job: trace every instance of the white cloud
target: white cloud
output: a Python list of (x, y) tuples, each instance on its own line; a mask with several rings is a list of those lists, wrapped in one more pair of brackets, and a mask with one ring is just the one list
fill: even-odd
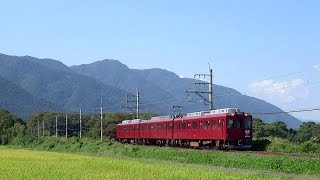
[(320, 70), (320, 65), (318, 64), (319, 65), (314, 65), (313, 68), (317, 70)]
[(294, 87), (299, 86), (305, 84), (305, 81), (301, 79), (295, 79), (291, 81), (291, 86)]
[(184, 75), (181, 75), (178, 77), (183, 78), (184, 78)]
[(276, 82), (272, 80), (266, 80), (255, 82), (249, 84), (249, 88), (251, 92), (259, 96), (261, 96), (268, 99), (269, 100), (279, 100), (284, 103), (289, 103), (294, 101), (300, 98), (304, 98), (308, 96), (309, 92), (308, 88), (301, 85), (306, 84), (304, 80), (299, 78), (300, 79), (295, 79), (290, 81), (286, 81)]

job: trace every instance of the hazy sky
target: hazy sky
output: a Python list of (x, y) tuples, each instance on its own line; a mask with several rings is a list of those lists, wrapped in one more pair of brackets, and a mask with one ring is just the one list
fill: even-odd
[[(215, 1), (211, 0), (191, 1), (156, 0), (140, 1), (93, 1), (68, 0), (42, 1), (21, 1), (11, 0), (6, 2), (0, 1), (0, 53), (15, 55), (29, 55), (41, 58), (47, 57), (59, 60), (67, 65), (74, 65), (88, 63), (108, 58), (117, 59), (131, 68), (143, 69), (157, 67), (172, 71), (182, 77), (193, 77), (193, 73), (206, 73), (209, 61), (214, 71), (214, 83), (234, 88), (242, 93), (263, 99), (280, 107), (285, 110), (320, 107), (320, 69), (320, 1), (283, 1)], [(320, 120), (320, 112), (294, 113), (298, 118)]]

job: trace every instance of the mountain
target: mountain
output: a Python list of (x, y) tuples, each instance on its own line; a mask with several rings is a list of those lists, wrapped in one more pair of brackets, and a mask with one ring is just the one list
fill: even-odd
[(59, 110), (58, 108), (54, 106), (55, 105), (42, 99), (37, 98), (33, 96), (25, 90), (15, 85), (1, 77), (0, 78), (0, 100), (1, 98), (0, 104), (0, 108), (6, 109), (10, 111), (12, 113), (19, 115), (23, 118), (27, 118), (27, 116), (36, 112), (50, 110)]
[[(168, 113), (171, 109), (172, 105), (176, 105), (179, 100), (175, 96), (175, 95), (168, 92), (163, 88), (151, 82), (144, 78), (144, 75), (141, 75), (130, 69), (125, 65), (116, 60), (101, 60), (103, 61), (98, 61), (91, 64), (85, 65), (73, 66), (69, 67), (76, 73), (94, 78), (102, 82), (107, 85), (113, 86), (124, 90), (128, 92), (134, 93), (138, 89), (140, 93), (141, 100), (141, 104), (148, 104), (152, 106), (141, 106), (142, 110), (147, 111), (153, 111), (159, 113)], [(150, 102), (156, 102), (162, 100), (171, 100), (160, 106), (156, 106)]]
[[(102, 97), (104, 101), (105, 110), (111, 112), (118, 111), (122, 111), (126, 100), (125, 95), (132, 94), (138, 89), (140, 93), (141, 101), (141, 110), (145, 112), (153, 112), (163, 114), (170, 114), (172, 105), (183, 105), (184, 109), (183, 113), (198, 111), (207, 109), (207, 105), (202, 104), (201, 99), (192, 96), (188, 96), (185, 92), (193, 87), (194, 80), (192, 79), (178, 77), (175, 73), (162, 69), (149, 69), (143, 70), (131, 69), (117, 60), (105, 60), (99, 61), (89, 64), (69, 67), (58, 61), (50, 59), (40, 59), (28, 56), (12, 56), (0, 54), (0, 83), (1, 97), (0, 107), (14, 112), (21, 117), (25, 117), (35, 112), (43, 110), (77, 112), (80, 108), (86, 113), (94, 113), (96, 108), (94, 108), (100, 106), (100, 98)], [(261, 112), (277, 112), (282, 110), (271, 104), (256, 98), (243, 95), (234, 89), (217, 85), (213, 85), (214, 97), (214, 108), (237, 107), (243, 111), (252, 113)], [(301, 122), (287, 113), (270, 115), (254, 114), (253, 115), (262, 119), (266, 122), (283, 121), (291, 128), (298, 128)]]
[[(64, 111), (74, 112), (78, 112), (80, 108), (87, 113), (93, 113), (96, 106), (100, 106), (100, 99), (102, 96), (105, 103), (103, 103), (109, 105), (105, 108), (109, 111), (118, 111), (121, 104), (120, 101), (122, 98), (123, 102), (127, 92), (112, 86), (105, 85), (96, 79), (74, 73), (66, 66), (61, 63), (61, 62), (48, 59), (39, 59), (26, 56), (22, 57), (0, 54), (0, 76), (37, 98), (46, 100), (46, 101), (56, 105), (60, 109)], [(16, 96), (20, 96), (18, 91)], [(7, 108), (5, 106), (1, 108)]]
[[(129, 92), (133, 92), (137, 88), (141, 94), (140, 96), (150, 101), (150, 103), (141, 104), (143, 110), (163, 113), (171, 113), (170, 108), (174, 105), (183, 105), (184, 109), (184, 112), (189, 112), (205, 110), (209, 107), (200, 102), (200, 99), (193, 96), (190, 99), (185, 92), (187, 90), (192, 89), (194, 83), (194, 79), (185, 78), (181, 78), (174, 73), (166, 70), (157, 68), (144, 70), (130, 69), (119, 61), (107, 59), (89, 64), (70, 67), (74, 72), (94, 78), (108, 85), (114, 86)], [(278, 112), (283, 110), (273, 105), (262, 100), (244, 95), (234, 89), (216, 85), (213, 86), (214, 93), (213, 98), (215, 108), (235, 107), (239, 108), (243, 111), (253, 113), (254, 117), (260, 118), (269, 123), (280, 120), (285, 122), (289, 128), (299, 128), (301, 122), (296, 118), (287, 113), (279, 114), (265, 115), (260, 113), (267, 112)]]

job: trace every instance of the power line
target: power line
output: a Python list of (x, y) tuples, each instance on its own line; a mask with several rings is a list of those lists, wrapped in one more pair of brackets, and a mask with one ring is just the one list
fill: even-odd
[(316, 108), (312, 108), (298, 109), (285, 111), (271, 112), (264, 112), (250, 113), (253, 114), (259, 115), (270, 114), (280, 114), (293, 113), (308, 112), (315, 111), (319, 111), (320, 109), (319, 107), (314, 107)]
[(300, 71), (290, 73), (276, 76), (260, 80), (256, 81), (253, 82), (259, 82), (267, 80), (277, 79), (278, 78), (285, 77), (293, 75), (299, 74), (310, 71), (315, 70), (315, 68), (310, 68)]
[[(254, 92), (257, 94), (260, 94), (276, 90), (286, 89), (300, 86), (304, 85), (307, 86), (316, 84), (320, 84), (320, 81), (316, 81), (318, 82), (310, 82), (312, 83), (308, 82), (303, 84), (300, 84), (292, 86), (285, 86), (271, 89)], [(233, 95), (242, 96), (244, 95), (240, 93), (240, 94), (233, 92), (231, 93), (227, 93), (215, 96), (216, 97), (222, 97), (233, 94)]]

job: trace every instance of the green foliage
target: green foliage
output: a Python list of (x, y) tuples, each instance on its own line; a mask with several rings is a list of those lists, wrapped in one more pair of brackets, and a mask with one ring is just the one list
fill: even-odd
[[(39, 123), (41, 134), (42, 136), (42, 124), (44, 121), (45, 130), (45, 136), (50, 136), (55, 135), (55, 120), (57, 115), (58, 123), (58, 131), (59, 129), (58, 136), (65, 136), (65, 119), (66, 113), (46, 112), (41, 112), (36, 114), (35, 114), (30, 117), (27, 122), (27, 126), (29, 131), (33, 136), (37, 136), (38, 124)], [(111, 138), (116, 138), (116, 125), (123, 120), (134, 119), (136, 115), (128, 113), (104, 113), (103, 116), (103, 133), (104, 137)], [(100, 114), (93, 115), (82, 115), (82, 128), (83, 128), (82, 132), (84, 137), (88, 137), (96, 139), (100, 137)], [(67, 113), (68, 121), (68, 131), (69, 137), (79, 137), (79, 113)], [(157, 115), (156, 114), (146, 113), (142, 113), (139, 115), (143, 118), (146, 118)]]
[(283, 138), (293, 142), (298, 142), (303, 143), (301, 142), (311, 141), (316, 143), (320, 143), (320, 124), (316, 124), (315, 122), (303, 122), (300, 127), (297, 131), (292, 129), (287, 129), (286, 124), (283, 122), (279, 121), (271, 123), (272, 124), (263, 123), (263, 121), (259, 119), (253, 119), (253, 134), (256, 139), (264, 138), (273, 137)]
[(253, 132), (254, 137), (258, 139), (261, 138), (270, 137), (274, 137), (287, 138), (292, 136), (296, 132), (292, 129), (287, 129), (287, 127), (285, 123), (281, 121), (277, 121), (270, 124), (264, 123), (262, 120), (253, 118)]
[(44, 152), (16, 149), (12, 149), (0, 147), (0, 164), (1, 178), (4, 179), (144, 179), (148, 180), (151, 179), (275, 179), (282, 178), (289, 179), (288, 176), (280, 175), (272, 176), (258, 172), (248, 172), (244, 171), (231, 172), (227, 170), (214, 169), (204, 166), (194, 166), (176, 163), (167, 163), (150, 160), (141, 160), (119, 157), (102, 157), (73, 154), (49, 152)]
[(0, 140), (0, 144), (4, 145), (9, 143), (12, 139), (17, 137), (21, 138), (21, 137), (25, 136), (25, 130), (26, 130), (24, 121), (23, 121), (19, 118), (9, 113), (11, 112), (4, 110), (0, 110), (0, 135), (1, 139)]
[(59, 151), (91, 153), (105, 155), (110, 155), (112, 156), (117, 155), (138, 158), (149, 159), (164, 160), (182, 163), (200, 164), (205, 165), (250, 169), (273, 170), (283, 172), (306, 174), (320, 174), (320, 162), (318, 159), (308, 158), (298, 158), (287, 156), (257, 156), (253, 154), (243, 153), (237, 153), (210, 151), (202, 151), (165, 147), (160, 148), (158, 147), (154, 147), (130, 145), (126, 145), (115, 142), (108, 141), (100, 142), (90, 139), (84, 139), (72, 138), (68, 139), (42, 138), (30, 140), (31, 142), (24, 144), (16, 144), (19, 146), (32, 148), (40, 150), (46, 150)]
[(320, 124), (316, 124), (315, 122), (303, 122), (299, 130), (296, 134), (293, 140), (298, 142), (311, 141), (320, 143)]
[(272, 152), (276, 152), (295, 153), (301, 153), (316, 154), (320, 154), (320, 144), (310, 141), (308, 141), (301, 143), (290, 142), (289, 140), (278, 138), (269, 138), (271, 142), (267, 147), (266, 150)]

